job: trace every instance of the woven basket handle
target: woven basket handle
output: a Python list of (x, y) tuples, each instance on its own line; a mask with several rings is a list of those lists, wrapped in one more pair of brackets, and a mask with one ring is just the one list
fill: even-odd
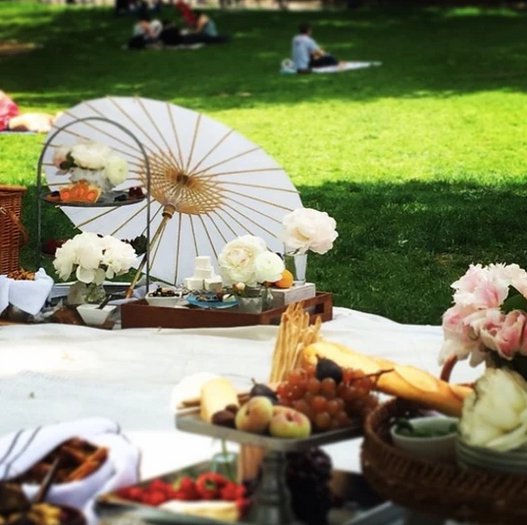
[(444, 381), (449, 382), (452, 371), (454, 367), (458, 361), (457, 357), (454, 355), (450, 355), (444, 363), (440, 373), (440, 379)]
[(13, 212), (3, 207), (0, 207), (0, 213), (2, 213), (8, 217), (14, 225), (19, 231), (21, 236), (21, 244), (26, 245), (29, 240), (29, 235), (27, 230), (21, 222), (17, 215)]

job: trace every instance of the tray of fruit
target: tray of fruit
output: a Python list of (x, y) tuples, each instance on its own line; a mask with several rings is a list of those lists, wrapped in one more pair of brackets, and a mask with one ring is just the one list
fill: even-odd
[(148, 480), (141, 483), (99, 496), (97, 500), (97, 512), (107, 523), (113, 517), (132, 514), (142, 520), (163, 523), (180, 523), (200, 525), (237, 522), (241, 523), (250, 503), (248, 490), (245, 485), (236, 483), (226, 476), (211, 470), (212, 464), (207, 461)]
[(342, 368), (329, 359), (320, 358), (315, 366), (298, 367), (290, 370), (282, 381), (272, 387), (266, 384), (255, 383), (244, 401), (227, 378), (220, 377), (209, 380), (202, 385), (199, 407), (177, 412), (175, 424), (178, 429), (245, 444), (260, 446), (272, 451), (281, 452), (305, 449), (357, 437), (362, 434), (362, 423), (364, 415), (379, 402), (372, 392), (379, 374), (365, 374), (359, 370)]

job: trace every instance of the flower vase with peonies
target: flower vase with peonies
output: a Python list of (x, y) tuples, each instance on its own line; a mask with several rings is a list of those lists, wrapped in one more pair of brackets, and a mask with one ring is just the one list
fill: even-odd
[(306, 281), (307, 259), (307, 252), (312, 251), (319, 254), (325, 254), (333, 247), (333, 243), (338, 236), (335, 220), (326, 213), (309, 208), (299, 208), (284, 217), (282, 221), (284, 228), (280, 237), (284, 244), (284, 259), (286, 267), (294, 276), (294, 285), (304, 285)]
[(503, 367), (514, 369), (527, 378), (527, 272), (517, 265), (493, 264), (487, 266), (471, 265), (465, 275), (451, 285), (454, 290), (454, 305), (443, 314), (443, 324), (444, 339), (439, 360), (444, 363), (448, 359), (454, 357), (460, 360), (468, 358), (472, 367), (484, 361), (488, 366), (498, 368)]
[(239, 309), (248, 313), (260, 313), (269, 301), (269, 289), (265, 284), (280, 281), (284, 270), (284, 263), (278, 255), (268, 250), (263, 239), (250, 235), (246, 235), (237, 238), (226, 244), (218, 258), (219, 271), (225, 284), (232, 287), (233, 291), (238, 297)]
[(125, 181), (128, 173), (128, 165), (126, 161), (107, 146), (96, 142), (84, 142), (69, 146), (60, 146), (55, 149), (53, 157), (53, 163), (58, 169), (59, 174), (69, 175), (69, 179), (72, 185), (60, 188), (61, 200), (82, 200), (81, 189), (85, 186), (89, 200), (96, 202), (101, 194), (109, 192), (116, 186)]
[(111, 236), (101, 236), (94, 233), (84, 232), (67, 241), (57, 249), (53, 265), (61, 280), (67, 281), (73, 273), (77, 280), (70, 288), (68, 296), (68, 304), (72, 305), (84, 303), (99, 303), (103, 301), (106, 295), (102, 284), (105, 279), (110, 279), (128, 272), (136, 260), (136, 254), (133, 247), (129, 244)]

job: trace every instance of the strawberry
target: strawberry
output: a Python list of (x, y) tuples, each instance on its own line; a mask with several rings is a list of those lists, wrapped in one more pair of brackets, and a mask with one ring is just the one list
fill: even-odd
[(230, 481), (221, 489), (220, 494), (221, 499), (227, 501), (235, 501), (244, 497), (245, 495), (245, 487), (236, 483)]
[(226, 477), (214, 472), (205, 472), (196, 478), (196, 488), (202, 499), (210, 500), (219, 498), (221, 489), (229, 482)]

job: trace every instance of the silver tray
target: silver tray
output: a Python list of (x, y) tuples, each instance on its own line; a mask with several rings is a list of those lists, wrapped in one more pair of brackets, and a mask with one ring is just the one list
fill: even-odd
[[(347, 502), (342, 508), (331, 510), (329, 516), (329, 525), (397, 525), (404, 514), (403, 509), (388, 502), (380, 500), (371, 500), (371, 495), (365, 494), (356, 500), (349, 500), (350, 493), (358, 494), (363, 489), (357, 488), (357, 481), (363, 480), (362, 475), (333, 470), (333, 490)], [(155, 523), (197, 525), (225, 525), (227, 522), (204, 518), (182, 515), (122, 499), (114, 493), (106, 493), (97, 498), (96, 507), (100, 525), (142, 525), (150, 523)], [(195, 476), (202, 472), (210, 470), (211, 464), (207, 461), (179, 470), (168, 473), (158, 477), (168, 482), (174, 481), (179, 477), (184, 475)], [(251, 525), (250, 521), (238, 521), (236, 525)], [(147, 480), (136, 485), (140, 486), (146, 486), (152, 480)]]
[(362, 435), (362, 426), (359, 420), (355, 421), (351, 426), (341, 429), (313, 434), (307, 438), (299, 439), (287, 439), (261, 435), (242, 431), (208, 423), (200, 419), (199, 408), (176, 414), (175, 422), (176, 427), (181, 430), (202, 435), (218, 438), (243, 444), (249, 444), (263, 447), (270, 451), (285, 452), (304, 450), (317, 446), (325, 445), (357, 437)]

